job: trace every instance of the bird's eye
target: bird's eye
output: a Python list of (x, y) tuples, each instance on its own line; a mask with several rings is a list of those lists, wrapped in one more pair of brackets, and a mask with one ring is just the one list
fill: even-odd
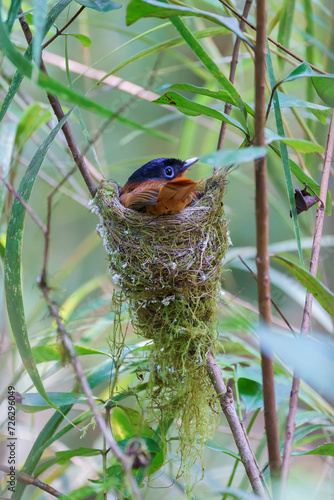
[(169, 166), (165, 168), (165, 176), (171, 178), (173, 177), (174, 173), (174, 171), (172, 167)]

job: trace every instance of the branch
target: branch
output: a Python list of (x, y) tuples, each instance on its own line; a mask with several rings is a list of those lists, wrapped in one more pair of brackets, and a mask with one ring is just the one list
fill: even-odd
[[(271, 321), (270, 281), (269, 274), (270, 265), (268, 248), (269, 242), (269, 212), (267, 186), (267, 169), (266, 156), (255, 161), (256, 205), (256, 223), (257, 255), (256, 260), (258, 275), (258, 299), (260, 318), (269, 326)], [(275, 480), (279, 475), (281, 466), (279, 432), (276, 407), (273, 362), (272, 357), (261, 350), (264, 409), (265, 424), (271, 477), (275, 487)], [(266, 64), (266, 32), (267, 10), (266, 0), (257, 0), (257, 32), (255, 52), (255, 146), (265, 146), (265, 86)]]
[[(256, 31), (257, 31), (257, 27), (253, 24), (250, 22), (240, 14), (232, 7), (228, 4), (226, 0), (219, 0), (223, 5), (240, 19), (244, 21), (250, 28)], [(280, 49), (291, 56), (292, 57), (300, 62), (305, 62), (305, 60), (301, 58), (278, 42), (272, 38), (271, 37), (267, 37), (268, 40)], [(326, 74), (328, 73), (306, 61), (313, 70), (316, 71), (321, 74)]]
[(65, 25), (59, 31), (57, 28), (57, 32), (42, 46), (42, 50), (43, 50), (50, 44), (59, 36), (63, 33), (63, 32), (69, 25), (73, 23), (73, 22), (81, 13), (85, 8), (85, 6), (81, 6), (81, 7)]
[(47, 232), (47, 228), (30, 206), (14, 188), (11, 184), (6, 181), (0, 173), (0, 181), (2, 181), (8, 190), (12, 193), (14, 197), (20, 201), (20, 202), (25, 208), (35, 222), (44, 234), (48, 233)]
[[(229, 79), (231, 83), (234, 83), (236, 68), (238, 63), (238, 59), (241, 41), (240, 37), (236, 37), (235, 43), (234, 45), (231, 63)], [(242, 18), (240, 22), (239, 27), (240, 31), (243, 32), (245, 27), (246, 22), (253, 0), (246, 0), (244, 7)], [(217, 150), (221, 150), (223, 147), (224, 140), (227, 127), (227, 122), (222, 122), (220, 133), (218, 141)], [(232, 109), (232, 105), (228, 103), (225, 104), (224, 112), (226, 115), (230, 115)]]
[[(73, 158), (93, 198), (95, 196), (97, 189), (83, 157), (75, 140), (70, 127), (66, 121), (62, 128), (64, 134), (69, 148)], [(47, 93), (47, 97), (56, 116), (59, 122), (64, 117), (64, 113), (61, 106), (60, 102), (57, 97)], [(21, 9), (20, 10), (20, 15), (19, 20), (24, 34), (28, 44), (32, 43), (32, 34), (29, 26)], [(41, 57), (40, 69), (47, 75), (47, 71), (42, 58)]]
[[(52, 487), (45, 483), (44, 483), (37, 479), (32, 477), (29, 475), (16, 469), (14, 471), (9, 467), (0, 463), (0, 470), (8, 474), (14, 474), (17, 481), (26, 485), (32, 485), (44, 491), (57, 498), (62, 498), (65, 496)], [(3, 498), (5, 497), (0, 497)]]
[[(328, 134), (326, 152), (320, 189), (320, 198), (321, 202), (318, 204), (316, 217), (314, 237), (312, 246), (310, 266), (309, 270), (312, 275), (316, 277), (319, 261), (322, 234), (325, 215), (326, 198), (327, 194), (332, 159), (334, 146), (334, 110), (332, 110), (331, 122)], [(286, 424), (282, 474), (282, 488), (283, 494), (288, 478), (289, 464), (293, 440), (296, 414), (297, 410), (300, 379), (299, 373), (296, 371), (294, 375), (291, 392), (288, 415)], [(301, 326), (301, 335), (306, 335), (309, 330), (311, 313), (312, 309), (313, 295), (307, 291)]]
[(212, 352), (209, 352), (207, 359), (207, 369), (209, 376), (216, 391), (219, 396), (221, 406), (229, 425), (243, 464), (252, 487), (255, 494), (262, 498), (266, 498), (265, 494), (255, 460), (249, 444), (246, 439), (244, 432), (235, 408), (232, 389), (230, 387), (226, 388), (221, 372)]
[(50, 313), (56, 322), (58, 332), (61, 336), (62, 343), (70, 359), (70, 362), (81, 385), (83, 390), (87, 397), (87, 401), (91, 409), (96, 422), (106, 442), (122, 466), (125, 476), (128, 481), (136, 500), (140, 500), (141, 497), (136, 480), (132, 474), (132, 464), (133, 460), (123, 452), (117, 443), (111, 431), (107, 425), (96, 404), (94, 398), (92, 391), (76, 355), (71, 339), (62, 322), (57, 307), (51, 298), (49, 288), (45, 280), (41, 279), (39, 286), (48, 305)]

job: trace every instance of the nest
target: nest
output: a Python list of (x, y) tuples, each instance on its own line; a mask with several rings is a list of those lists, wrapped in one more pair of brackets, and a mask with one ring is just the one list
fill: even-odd
[(179, 438), (181, 457), (180, 473), (188, 472), (189, 477), (191, 467), (201, 452), (204, 443), (215, 430), (217, 420), (216, 401), (206, 369), (206, 358), (209, 350), (217, 351), (216, 310), (220, 287), (223, 260), (228, 246), (227, 222), (224, 215), (223, 198), (225, 187), (225, 172), (219, 172), (198, 185), (198, 200), (180, 212), (173, 215), (153, 216), (125, 208), (119, 201), (119, 187), (115, 184), (107, 182), (102, 183), (94, 200), (94, 206), (100, 217), (101, 223), (98, 227), (109, 257), (111, 275), (115, 284), (119, 285), (130, 306), (132, 324), (137, 334), (153, 341), (153, 347), (148, 359), (150, 407), (161, 424), (175, 418), (179, 424)]

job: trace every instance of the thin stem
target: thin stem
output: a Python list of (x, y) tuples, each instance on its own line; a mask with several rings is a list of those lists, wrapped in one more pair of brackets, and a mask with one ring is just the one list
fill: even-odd
[[(240, 14), (224, 0), (219, 0), (223, 5), (240, 19), (244, 21), (250, 28), (256, 31), (257, 27), (246, 19)], [(305, 60), (301, 58), (278, 42), (272, 38), (271, 37), (267, 37), (268, 41), (269, 41), (275, 45), (280, 49), (291, 56), (292, 57), (300, 62), (305, 62)], [(309, 66), (315, 71), (316, 71), (321, 74), (328, 74), (325, 71), (315, 66), (308, 62)]]
[(131, 458), (124, 454), (107, 425), (96, 404), (92, 391), (85, 375), (76, 355), (71, 339), (60, 318), (58, 308), (52, 300), (50, 296), (50, 291), (46, 282), (41, 280), (39, 286), (48, 305), (51, 315), (56, 322), (58, 332), (61, 336), (62, 343), (70, 359), (71, 364), (86, 396), (88, 404), (91, 409), (96, 422), (102, 434), (111, 450), (119, 461), (123, 469), (126, 478), (136, 499), (140, 500), (141, 496), (135, 479), (131, 472), (132, 462)]
[(81, 7), (65, 25), (59, 30), (42, 46), (42, 50), (43, 50), (50, 44), (59, 36), (63, 33), (68, 26), (73, 23), (73, 22), (81, 13), (85, 8), (85, 6), (81, 6)]
[[(269, 273), (270, 268), (268, 247), (269, 243), (269, 213), (267, 179), (267, 169), (266, 156), (255, 161), (256, 207), (256, 229), (257, 255), (256, 260), (258, 275), (258, 300), (260, 317), (264, 323), (269, 326), (271, 322), (270, 282)], [(276, 480), (279, 475), (281, 467), (279, 433), (276, 406), (273, 361), (271, 356), (261, 348), (264, 412), (271, 477), (275, 491)], [(257, 34), (255, 50), (255, 145), (264, 147), (265, 143), (265, 87), (266, 65), (266, 32), (267, 10), (266, 0), (257, 0)]]
[(209, 352), (207, 359), (207, 371), (217, 394), (218, 394), (221, 406), (231, 430), (232, 434), (251, 485), (255, 494), (262, 498), (266, 498), (258, 470), (249, 444), (246, 439), (239, 419), (235, 408), (232, 389), (229, 387), (227, 388), (225, 384), (219, 367), (212, 352)]
[[(234, 45), (231, 63), (229, 79), (231, 83), (234, 83), (237, 64), (238, 64), (238, 59), (241, 41), (240, 37), (236, 37), (235, 43)], [(246, 0), (244, 7), (242, 16), (243, 16), (239, 24), (239, 28), (243, 33), (245, 26), (246, 22), (245, 21), (247, 18), (252, 4), (252, 0)], [(222, 122), (220, 133), (218, 141), (217, 150), (222, 150), (227, 127), (227, 122)], [(232, 105), (228, 103), (225, 104), (224, 112), (226, 115), (230, 115), (232, 109)]]
[[(334, 146), (334, 110), (332, 110), (331, 122), (328, 134), (327, 144), (320, 190), (320, 198), (321, 202), (318, 204), (316, 217), (314, 237), (311, 254), (310, 268), (310, 273), (314, 276), (316, 276), (319, 263), (320, 250), (321, 246), (321, 240), (325, 215), (325, 206)], [(294, 374), (285, 433), (285, 440), (283, 457), (282, 480), (282, 488), (283, 494), (286, 487), (288, 477), (290, 456), (291, 454), (295, 423), (295, 419), (297, 410), (300, 381), (300, 376), (297, 370)], [(313, 297), (311, 293), (307, 291), (301, 326), (301, 335), (307, 335), (310, 325)]]
[(20, 201), (20, 202), (25, 208), (35, 222), (44, 234), (48, 233), (47, 232), (47, 228), (37, 215), (30, 206), (15, 189), (12, 185), (5, 180), (1, 174), (0, 175), (0, 181), (2, 181), (8, 190), (12, 193), (14, 197)]
[[(65, 122), (62, 128), (64, 134), (69, 148), (73, 158), (93, 198), (95, 196), (97, 189), (83, 157), (75, 140), (68, 122)], [(56, 116), (59, 121), (65, 116), (58, 98), (48, 93), (47, 92), (47, 97)], [(32, 41), (32, 33), (24, 15), (19, 16), (20, 23), (27, 42), (29, 45)], [(46, 75), (47, 73), (46, 68), (42, 59), (41, 58), (40, 68)], [(23, 14), (22, 9), (20, 9), (20, 13)]]
[[(237, 36), (234, 44), (231, 62), (229, 81), (234, 84), (235, 73), (237, 68), (241, 41), (241, 39)], [(244, 18), (240, 20), (239, 27), (240, 31), (244, 31), (246, 23), (245, 20), (247, 19), (253, 0), (246, 0), (243, 11), (242, 16)], [(222, 122), (218, 141), (217, 150), (223, 149), (223, 146), (226, 132), (227, 124), (226, 122)], [(231, 115), (232, 105), (227, 102), (225, 105), (224, 112), (227, 115)]]
[[(293, 334), (295, 334), (295, 333), (292, 327), (289, 322), (280, 309), (276, 304), (272, 298), (270, 296), (270, 300), (272, 304), (278, 313), (286, 324)], [(258, 281), (258, 279), (256, 275), (244, 260), (239, 254), (238, 257), (245, 267), (247, 268), (251, 275), (251, 277)]]
[[(65, 496), (55, 489), (49, 485), (25, 473), (15, 469), (15, 477), (17, 481), (23, 484), (27, 485), (31, 485), (36, 487), (46, 492), (54, 497), (58, 498), (62, 498)], [(8, 474), (14, 474), (11, 468), (6, 465), (0, 464), (0, 470)], [(3, 498), (5, 497), (0, 497)]]

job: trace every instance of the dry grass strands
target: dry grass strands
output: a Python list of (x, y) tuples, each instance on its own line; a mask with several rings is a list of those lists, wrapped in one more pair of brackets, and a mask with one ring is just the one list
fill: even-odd
[(110, 260), (110, 270), (114, 283), (120, 286), (129, 303), (133, 325), (137, 334), (153, 340), (154, 344), (148, 359), (150, 408), (162, 427), (171, 417), (179, 422), (179, 437), (181, 460), (179, 475), (184, 474), (188, 487), (195, 482), (190, 475), (191, 466), (201, 454), (204, 442), (213, 434), (217, 421), (216, 397), (206, 371), (206, 358), (209, 350), (217, 351), (216, 310), (219, 293), (223, 261), (228, 244), (227, 222), (224, 215), (223, 198), (225, 187), (225, 172), (219, 172), (199, 184), (199, 199), (179, 213), (157, 217), (125, 208), (118, 200), (118, 185), (107, 182), (102, 183), (93, 202), (93, 210), (99, 214), (101, 222), (98, 228)]

